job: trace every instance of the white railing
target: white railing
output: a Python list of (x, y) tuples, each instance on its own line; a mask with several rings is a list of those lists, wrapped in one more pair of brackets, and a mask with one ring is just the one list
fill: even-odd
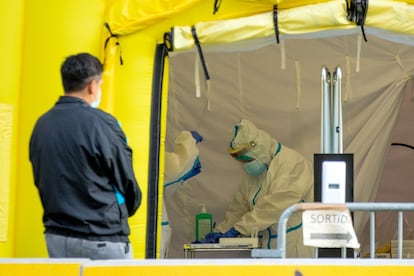
[[(277, 239), (278, 249), (256, 249), (252, 250), (252, 257), (263, 258), (286, 258), (286, 233), (288, 220), (293, 213), (309, 210), (344, 210), (348, 209), (352, 212), (357, 211), (370, 212), (370, 258), (375, 258), (375, 213), (379, 211), (391, 211), (398, 212), (398, 251), (397, 258), (402, 260), (403, 244), (403, 212), (414, 211), (414, 203), (389, 203), (367, 202), (356, 203), (355, 201), (351, 203), (339, 204), (309, 203), (303, 203), (292, 205), (285, 210), (280, 217), (278, 227), (278, 241)], [(344, 249), (342, 253), (344, 257)]]

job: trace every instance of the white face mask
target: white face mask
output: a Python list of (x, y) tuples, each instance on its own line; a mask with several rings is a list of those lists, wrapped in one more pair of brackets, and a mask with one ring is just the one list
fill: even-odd
[(91, 103), (91, 107), (96, 108), (98, 108), (99, 104), (100, 106), (101, 97), (101, 93), (102, 95), (100, 88), (98, 91), (98, 95), (97, 99), (93, 102)]

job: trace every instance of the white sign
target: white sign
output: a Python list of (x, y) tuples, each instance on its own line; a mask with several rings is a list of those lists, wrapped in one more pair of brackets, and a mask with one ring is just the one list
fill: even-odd
[(351, 248), (360, 248), (353, 226), (349, 210), (342, 211), (330, 210), (313, 210), (311, 211), (304, 211), (302, 215), (303, 225), (303, 233), (304, 245), (323, 248), (340, 248), (344, 247)]

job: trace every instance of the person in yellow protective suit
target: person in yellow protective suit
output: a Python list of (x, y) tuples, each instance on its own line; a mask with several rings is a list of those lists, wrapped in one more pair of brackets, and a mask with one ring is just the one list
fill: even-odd
[[(164, 198), (175, 192), (180, 185), (186, 180), (200, 173), (201, 171), (201, 165), (199, 159), (199, 152), (197, 144), (203, 140), (202, 136), (195, 131), (183, 131), (175, 138), (175, 147), (173, 152), (165, 152), (164, 179)], [(162, 209), (162, 224), (160, 257), (165, 259), (168, 255), (168, 248), (170, 244), (171, 236), (171, 227), (169, 222), (167, 209), (166, 207), (165, 200), (163, 200)]]
[[(278, 220), (283, 211), (290, 206), (296, 203), (313, 201), (313, 171), (311, 163), (297, 152), (274, 139), (266, 132), (257, 128), (250, 120), (241, 120), (234, 128), (233, 135), (229, 145), (228, 151), (234, 159), (241, 163), (246, 173), (239, 190), (234, 197), (226, 212), (225, 219), (211, 233), (207, 234), (205, 239), (198, 242), (207, 243), (217, 243), (221, 237), (249, 236), (257, 231), (261, 240), (262, 248), (273, 249), (277, 247), (278, 227)], [(312, 257), (312, 248), (303, 245), (301, 213), (296, 213), (289, 218), (287, 226), (287, 240), (286, 257)]]

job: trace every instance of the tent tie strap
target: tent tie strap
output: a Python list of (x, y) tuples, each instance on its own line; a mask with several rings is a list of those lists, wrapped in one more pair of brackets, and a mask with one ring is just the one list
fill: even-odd
[(368, 0), (351, 0), (350, 5), (348, 5), (348, 1), (346, 1), (347, 3), (347, 10), (348, 14), (347, 18), (351, 21), (356, 23), (359, 26), (361, 26), (361, 31), (364, 38), (365, 42), (367, 42), (367, 40), (364, 29), (364, 26), (367, 14), (368, 8)]
[(280, 43), (279, 37), (279, 33), (278, 18), (278, 7), (279, 6), (275, 5), (273, 7), (273, 18), (275, 33), (277, 45), (278, 44)]
[[(119, 44), (118, 36), (117, 34), (113, 34), (109, 25), (106, 21), (104, 24), (104, 25), (108, 31), (110, 35), (108, 38), (107, 37), (104, 44), (104, 48), (105, 50), (110, 40), (114, 38), (116, 39), (116, 46), (120, 47), (120, 42)], [(121, 49), (120, 51), (120, 64), (123, 65), (123, 61), (121, 53)]]
[(395, 142), (391, 143), (391, 146), (399, 146), (406, 147), (412, 150), (414, 150), (414, 146), (404, 143), (393, 143)]
[(214, 3), (213, 14), (216, 14), (220, 8), (222, 0), (214, 0)]
[(203, 53), (198, 37), (196, 31), (194, 24), (191, 28), (191, 30), (195, 45), (196, 45), (200, 59), (204, 73), (206, 80), (209, 80), (210, 78), (207, 68)]

